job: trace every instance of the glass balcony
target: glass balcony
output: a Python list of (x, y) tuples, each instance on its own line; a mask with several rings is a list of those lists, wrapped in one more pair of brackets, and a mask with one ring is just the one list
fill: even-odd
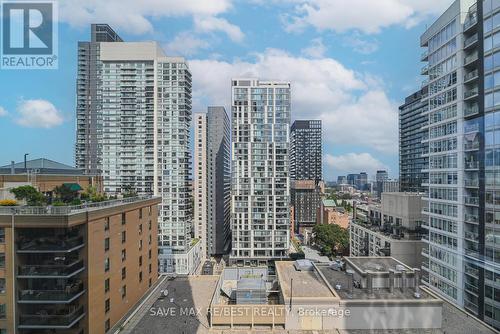
[(421, 75), (427, 75), (429, 71), (429, 65), (425, 65), (421, 70)]
[(467, 55), (464, 59), (464, 66), (467, 66), (472, 64), (476, 61), (478, 60), (478, 54), (476, 53), (473, 54), (468, 56)]
[(60, 329), (70, 328), (76, 324), (85, 315), (83, 306), (78, 307), (72, 306), (60, 309), (50, 310), (46, 310), (42, 308), (35, 314), (21, 314), (19, 320), (19, 328), (55, 328), (53, 329), (62, 328)]
[(66, 264), (52, 264), (30, 265), (23, 265), (19, 266), (19, 270), (18, 277), (23, 278), (39, 277), (42, 278), (50, 278), (69, 277), (74, 275), (84, 270), (84, 265), (82, 260), (78, 260), (74, 262)]
[(472, 80), (478, 78), (478, 70), (476, 69), (464, 75), (464, 82), (467, 82)]
[(479, 206), (479, 197), (474, 196), (470, 196), (466, 195), (464, 198), (465, 200), (465, 204), (468, 205), (475, 206)]
[(474, 223), (478, 223), (479, 220), (478, 215), (472, 214), (465, 214), (465, 221), (468, 222)]
[(465, 187), (474, 188), (480, 187), (479, 186), (479, 180), (477, 179), (465, 179), (464, 182)]
[(465, 170), (474, 170), (479, 168), (479, 161), (466, 161), (465, 160), (464, 165)]
[(478, 39), (478, 35), (477, 33), (464, 40), (464, 49), (465, 49), (469, 48), (473, 46), (477, 43)]
[(429, 56), (428, 50), (424, 51), (421, 55), (421, 61), (426, 61), (428, 60), (428, 56)]
[(84, 246), (84, 241), (83, 237), (79, 236), (68, 239), (64, 239), (57, 237), (46, 237), (28, 240), (22, 240), (18, 241), (18, 246), (17, 253), (34, 253), (57, 252), (69, 252), (80, 248)]
[(471, 14), (473, 15), (468, 16), (464, 22), (464, 32), (475, 26), (477, 23), (477, 13)]
[(469, 151), (475, 150), (479, 150), (479, 141), (465, 141), (464, 144), (464, 150)]
[(464, 92), (464, 98), (465, 100), (470, 99), (477, 96), (478, 94), (478, 88), (476, 87), (472, 89)]
[(70, 303), (76, 299), (80, 296), (85, 292), (84, 287), (82, 282), (78, 282), (67, 286), (65, 290), (20, 290), (19, 295), (18, 302), (21, 303)]

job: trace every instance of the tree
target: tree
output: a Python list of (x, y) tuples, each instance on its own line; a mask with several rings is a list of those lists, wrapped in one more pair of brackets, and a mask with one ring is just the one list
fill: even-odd
[(338, 225), (334, 224), (319, 224), (313, 227), (313, 240), (320, 248), (323, 254), (329, 257), (339, 255), (343, 255), (348, 250), (349, 244), (349, 234), (348, 230)]
[(34, 206), (42, 206), (46, 204), (46, 199), (44, 195), (31, 185), (24, 185), (26, 186), (21, 186), (11, 189), (10, 192), (14, 195), (17, 200), (26, 200), (27, 205)]
[(125, 185), (123, 188), (124, 191), (122, 193), (123, 198), (136, 197), (137, 195), (137, 191), (130, 185)]

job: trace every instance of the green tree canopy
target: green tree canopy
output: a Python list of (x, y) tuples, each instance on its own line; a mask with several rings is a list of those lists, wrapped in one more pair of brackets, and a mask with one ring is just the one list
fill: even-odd
[(349, 245), (349, 234), (348, 230), (338, 225), (334, 224), (319, 224), (313, 227), (313, 240), (321, 249), (323, 253), (327, 256), (332, 256), (341, 255), (345, 253), (348, 249)]
[(41, 206), (46, 204), (46, 199), (44, 195), (31, 185), (20, 186), (12, 189), (9, 191), (14, 195), (17, 200), (26, 200), (27, 205), (34, 206)]

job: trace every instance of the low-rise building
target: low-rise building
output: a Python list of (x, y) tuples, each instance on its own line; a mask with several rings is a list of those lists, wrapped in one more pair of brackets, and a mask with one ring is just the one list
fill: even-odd
[(421, 240), (423, 231), (421, 228), (422, 216), (422, 203), (421, 194), (415, 193), (397, 193), (382, 193), (382, 201), (381, 205), (372, 205), (367, 207), (367, 213), (363, 212), (358, 212), (359, 208), (355, 207), (356, 213), (350, 227), (350, 256), (391, 256), (413, 267), (420, 267), (422, 261), (421, 254), (424, 244)]
[(329, 200), (325, 199), (321, 201), (321, 204), (318, 209), (317, 220), (317, 224), (335, 224), (340, 226), (344, 228), (349, 228), (350, 217), (348, 212), (342, 207), (338, 207), (336, 202), (333, 200)]
[(105, 333), (133, 308), (158, 278), (158, 258), (157, 224), (159, 197), (143, 196), (75, 206), (41, 207), (0, 207), (0, 308), (3, 312), (0, 321), (0, 332), (19, 333), (71, 333), (80, 334)]
[(102, 189), (102, 176), (85, 174), (83, 170), (44, 158), (40, 158), (24, 162), (16, 163), (12, 162), (10, 165), (0, 166), (0, 199), (13, 199), (14, 197), (10, 190), (19, 186), (30, 185), (46, 195), (50, 196), (56, 187), (64, 184), (81, 189), (85, 189), (92, 185), (99, 193)]

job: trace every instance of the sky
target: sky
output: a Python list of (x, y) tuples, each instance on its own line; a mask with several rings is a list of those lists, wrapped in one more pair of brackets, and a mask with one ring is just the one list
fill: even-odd
[(404, 102), (404, 98), (420, 88), (421, 75), (419, 36), (452, 2), (452, 0), (155, 0), (62, 0), (58, 2), (59, 20), (59, 67), (55, 70), (0, 70), (0, 165), (21, 161), (25, 152), (32, 158), (44, 157), (74, 166), (77, 42), (90, 40), (90, 23), (109, 23), (125, 41), (155, 40), (160, 43), (168, 55), (186, 57), (192, 73), (193, 85), (193, 112), (206, 111), (207, 105), (223, 105), (230, 111), (230, 79), (234, 77), (253, 77), (269, 80), (289, 80), (292, 86), (292, 119), (319, 119), (323, 120), (324, 180), (336, 180), (336, 176), (365, 171), (372, 177), (377, 169), (387, 169), (391, 177), (398, 177), (398, 106)]

